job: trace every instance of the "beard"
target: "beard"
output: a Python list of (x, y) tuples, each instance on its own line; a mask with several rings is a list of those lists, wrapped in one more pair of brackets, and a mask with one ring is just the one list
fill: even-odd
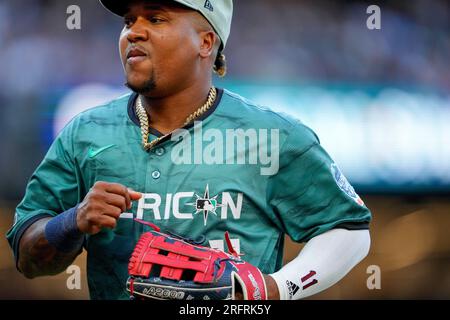
[(143, 95), (150, 94), (156, 87), (156, 83), (155, 78), (153, 72), (152, 74), (149, 79), (148, 79), (141, 84), (137, 85), (130, 83), (128, 79), (125, 85), (127, 87), (133, 91), (139, 94)]

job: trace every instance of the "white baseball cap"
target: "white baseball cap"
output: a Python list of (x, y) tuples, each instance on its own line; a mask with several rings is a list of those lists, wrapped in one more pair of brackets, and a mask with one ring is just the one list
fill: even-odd
[[(197, 11), (203, 15), (211, 25), (220, 38), (222, 42), (223, 47), (225, 47), (230, 33), (233, 10), (233, 1), (231, 0), (171, 0)], [(101, 4), (107, 9), (117, 15), (122, 16), (128, 11), (128, 6), (131, 0), (100, 0)], [(152, 0), (144, 0), (147, 2), (152, 2)]]

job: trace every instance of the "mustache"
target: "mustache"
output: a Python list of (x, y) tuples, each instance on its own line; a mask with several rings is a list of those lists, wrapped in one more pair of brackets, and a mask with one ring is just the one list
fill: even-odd
[(139, 51), (147, 56), (150, 56), (148, 51), (142, 46), (137, 44), (131, 44), (127, 46), (125, 53), (125, 57), (129, 57), (130, 53), (130, 52), (135, 51)]

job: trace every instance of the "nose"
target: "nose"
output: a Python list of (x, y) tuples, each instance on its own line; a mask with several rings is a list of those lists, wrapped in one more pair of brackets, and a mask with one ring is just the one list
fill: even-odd
[(148, 38), (148, 33), (144, 25), (145, 23), (143, 18), (142, 17), (138, 17), (138, 18), (132, 25), (128, 30), (127, 36), (127, 40), (131, 43), (134, 43), (140, 41), (146, 41)]

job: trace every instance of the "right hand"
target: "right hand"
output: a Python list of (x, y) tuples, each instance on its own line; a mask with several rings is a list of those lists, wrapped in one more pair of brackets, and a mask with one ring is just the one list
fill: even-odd
[(100, 232), (102, 228), (108, 228), (113, 229), (117, 226), (117, 221), (122, 213), (131, 208), (131, 202), (141, 199), (142, 194), (127, 188), (121, 184), (102, 182), (100, 181), (95, 183), (78, 207), (77, 212), (77, 225), (81, 233), (96, 234)]

